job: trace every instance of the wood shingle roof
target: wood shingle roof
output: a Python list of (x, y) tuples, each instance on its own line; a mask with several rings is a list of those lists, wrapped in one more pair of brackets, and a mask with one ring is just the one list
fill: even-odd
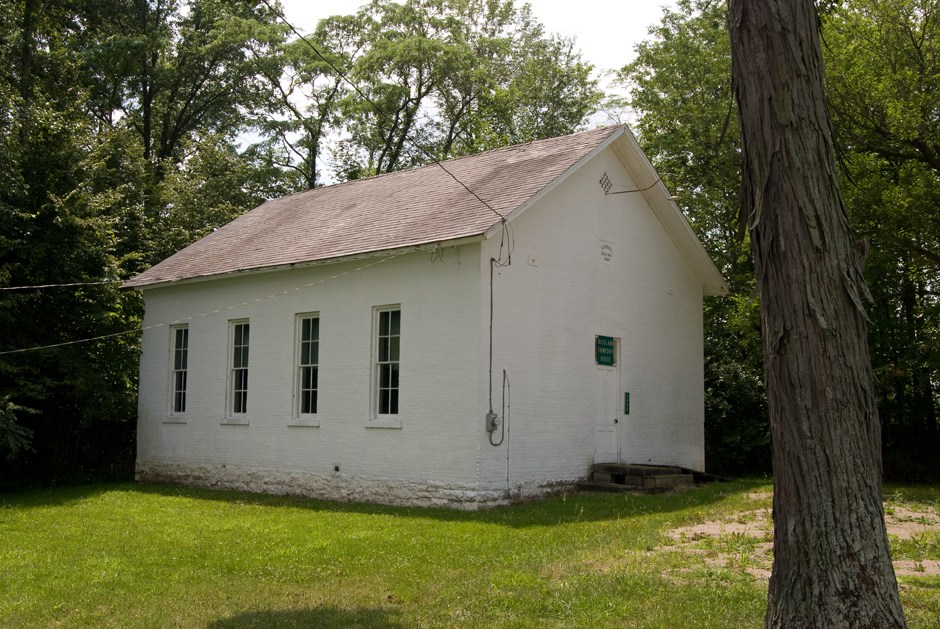
[(433, 165), (333, 185), (270, 200), (126, 282), (123, 288), (140, 288), (163, 283), (349, 257), (481, 235), (527, 203), (586, 156), (626, 131), (621, 124), (556, 138), (531, 142), (443, 162), (444, 167)]

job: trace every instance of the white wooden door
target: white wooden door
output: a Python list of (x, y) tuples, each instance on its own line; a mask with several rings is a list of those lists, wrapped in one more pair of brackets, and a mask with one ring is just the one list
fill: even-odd
[(621, 395), (619, 348), (619, 339), (615, 339), (615, 365), (595, 365), (595, 381), (594, 392), (595, 414), (594, 426), (595, 444), (595, 463), (611, 463), (620, 461), (620, 437), (619, 422), (621, 414), (619, 403)]

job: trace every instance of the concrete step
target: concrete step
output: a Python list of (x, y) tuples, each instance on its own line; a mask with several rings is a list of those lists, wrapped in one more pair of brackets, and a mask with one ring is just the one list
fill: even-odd
[(663, 490), (694, 485), (695, 479), (691, 471), (673, 466), (660, 466), (629, 464), (595, 464), (592, 469), (589, 480), (578, 484), (582, 489), (600, 491), (624, 491), (631, 490), (652, 491)]
[(612, 493), (619, 493), (631, 491), (638, 491), (637, 487), (620, 484), (592, 481), (577, 481), (576, 486), (582, 491), (588, 491)]
[(669, 466), (638, 464), (614, 463), (593, 464), (592, 470), (595, 472), (604, 472), (608, 473), (643, 477), (683, 473), (682, 467), (674, 466)]

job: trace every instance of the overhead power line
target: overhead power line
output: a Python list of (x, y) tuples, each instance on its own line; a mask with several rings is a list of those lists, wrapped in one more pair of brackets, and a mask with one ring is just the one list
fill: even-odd
[(226, 306), (170, 322), (159, 323), (143, 327), (138, 327), (118, 332), (92, 337), (62, 342), (40, 346), (0, 351), (0, 356), (24, 353), (57, 348), (138, 333), (144, 331), (182, 323), (227, 311), (240, 307), (247, 306), (295, 292), (334, 280), (383, 263), (414, 251), (410, 248), (402, 250), (373, 262), (321, 279), (265, 296), (239, 303)]
[[(36, 347), (12, 350), (0, 351), (0, 355), (5, 355), (36, 351), (89, 342), (131, 334), (213, 314), (298, 290), (378, 264), (401, 254), (397, 254), (372, 264), (313, 283), (249, 302), (238, 304), (171, 323), (163, 323), (145, 327), (138, 327), (120, 332), (99, 336)], [(282, 13), (270, 4), (268, 0), (261, 0), (264, 5), (279, 19), (333, 71), (359, 95), (364, 101), (371, 105), (377, 116), (388, 122), (393, 122), (385, 112), (363, 92), (361, 88), (320, 51), (318, 47), (293, 26)], [(507, 218), (465, 184), (425, 147), (405, 133), (404, 140), (410, 145), (426, 156), (431, 162), (442, 170), (485, 207), (499, 217), (504, 227), (507, 228)], [(107, 281), (8, 287), (0, 287), (0, 290), (21, 290), (118, 283), (122, 280), (107, 280)], [(501, 241), (500, 251), (501, 260), (503, 245)]]
[(103, 281), (63, 283), (54, 284), (32, 285), (20, 286), (0, 287), (0, 291), (7, 291), (26, 290), (37, 289), (58, 288), (67, 287), (88, 286), (110, 284), (120, 283), (124, 280), (101, 280)]
[[(345, 82), (366, 102), (372, 106), (377, 116), (383, 118), (386, 122), (393, 123), (394, 121), (373, 101), (340, 69), (320, 51), (318, 47), (295, 28), (282, 13), (270, 4), (268, 0), (261, 0), (264, 5), (276, 16), (334, 72)], [(490, 205), (442, 164), (441, 160), (435, 156), (426, 148), (405, 133), (404, 139), (413, 147), (430, 159), (432, 164), (438, 166), (456, 182), (488, 209), (498, 216), (501, 220), (505, 221), (506, 217)]]

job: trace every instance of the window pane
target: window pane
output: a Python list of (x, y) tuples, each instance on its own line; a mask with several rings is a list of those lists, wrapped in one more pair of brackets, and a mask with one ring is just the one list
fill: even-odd
[(377, 311), (378, 327), (376, 335), (375, 371), (374, 392), (376, 403), (376, 413), (382, 415), (398, 413), (400, 342), (400, 331), (401, 311), (396, 309)]
[(172, 363), (170, 403), (172, 413), (184, 413), (186, 405), (187, 367), (188, 357), (188, 326), (171, 327), (172, 353)]
[(315, 316), (305, 316), (300, 318), (300, 344), (298, 388), (297, 396), (299, 401), (296, 412), (300, 414), (312, 414), (317, 412), (318, 360), (319, 318)]
[(186, 393), (187, 373), (186, 371), (178, 371), (174, 373), (174, 393), (173, 412), (180, 413), (185, 412)]
[(389, 414), (390, 410), (390, 390), (384, 389), (379, 391), (379, 414)]
[(301, 397), (301, 413), (316, 413), (316, 390), (306, 390)]
[(235, 357), (234, 364), (235, 368), (248, 368), (248, 362), (249, 348), (246, 346), (240, 348), (236, 348), (235, 353)]
[(236, 413), (247, 413), (247, 405), (248, 371), (249, 347), (249, 331), (250, 327), (248, 323), (233, 324), (232, 333), (233, 345), (232, 349), (231, 378), (231, 412)]

